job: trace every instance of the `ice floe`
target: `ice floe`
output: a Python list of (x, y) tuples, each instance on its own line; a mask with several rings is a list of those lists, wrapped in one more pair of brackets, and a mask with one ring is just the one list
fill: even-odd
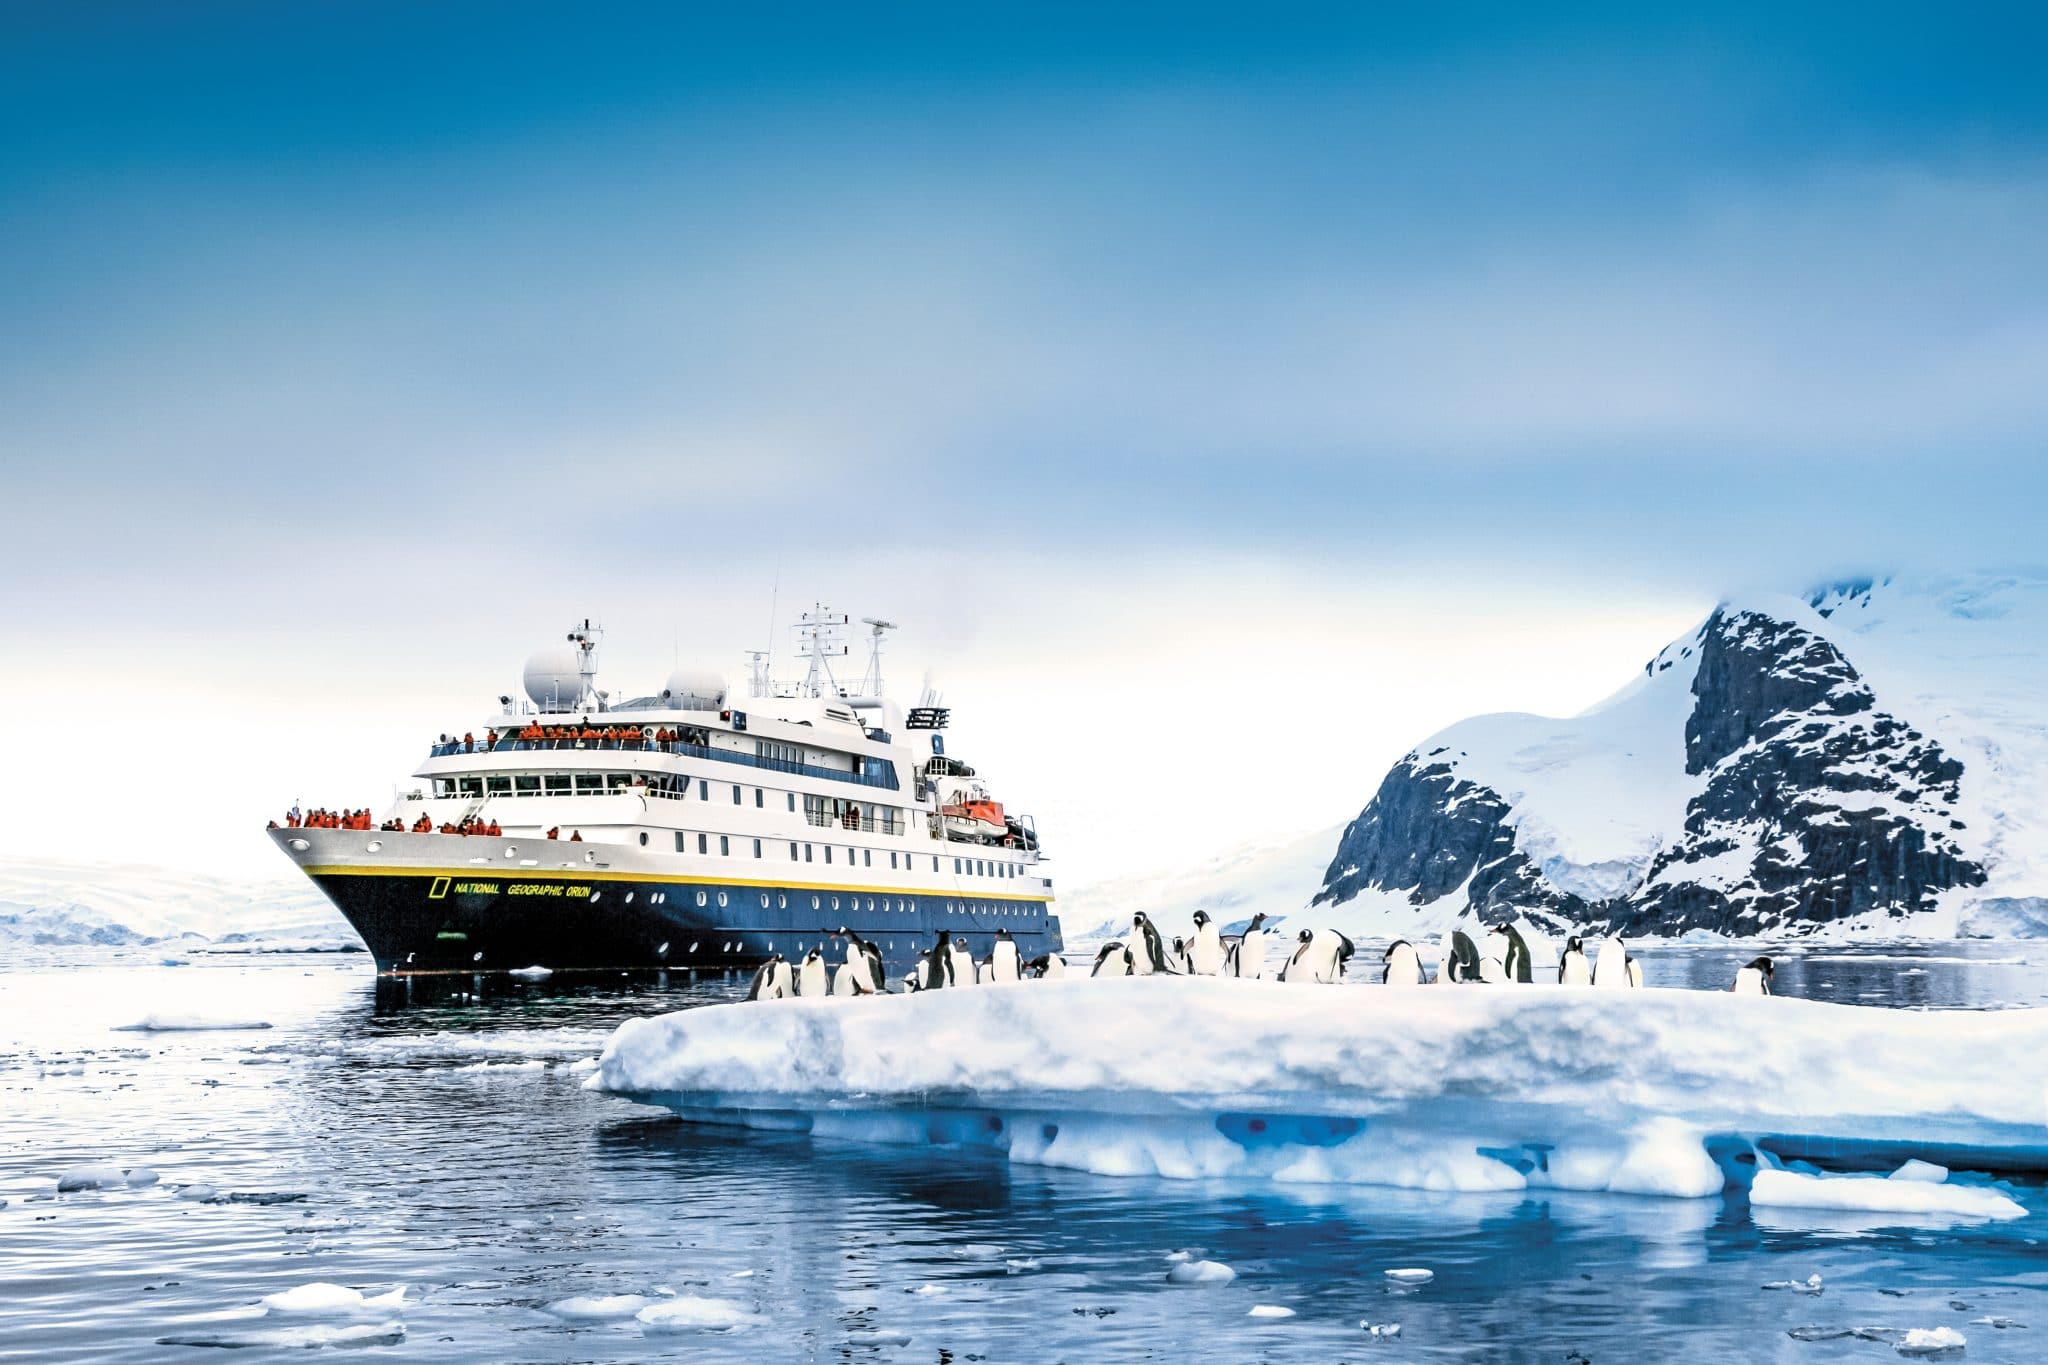
[(132, 1023), (116, 1026), (114, 1031), (131, 1032), (245, 1031), (250, 1030), (267, 1030), (273, 1027), (268, 1021), (248, 1017), (191, 1013), (153, 1012)]
[(283, 1315), (321, 1317), (353, 1316), (402, 1312), (406, 1306), (406, 1287), (402, 1285), (382, 1294), (371, 1296), (351, 1287), (327, 1282), (313, 1282), (261, 1297), (260, 1304), (267, 1312)]
[[(1322, 990), (1237, 979), (1051, 980), (1008, 991), (933, 992), (861, 1002), (795, 1000), (705, 1007), (626, 1023), (612, 1037), (588, 1086), (665, 1105), (689, 1119), (889, 1143), (993, 1147), (1015, 1162), (1124, 1174), (1386, 1184), (1436, 1190), (1576, 1189), (1703, 1198), (1755, 1168), (1730, 1156), (1745, 1144), (1815, 1144), (1908, 1156), (1968, 1148), (2009, 1168), (2048, 1168), (2039, 1088), (2015, 1084), (2011, 1060), (2048, 1051), (2048, 1011), (1917, 1012), (1700, 991)], [(1799, 1180), (1766, 1182), (1767, 1198), (1799, 1199)], [(2003, 1208), (1979, 1197), (1936, 1195), (1943, 1207)], [(1899, 1190), (1953, 1188), (1910, 1180), (1875, 1182)]]
[(554, 973), (552, 969), (539, 965), (531, 965), (526, 967), (510, 970), (507, 975), (517, 978), (527, 980), (542, 980), (551, 977)]
[(747, 1327), (760, 1321), (759, 1317), (735, 1301), (686, 1295), (681, 1295), (650, 1304), (633, 1315), (644, 1331), (660, 1333), (699, 1330), (727, 1330)]
[(120, 1166), (108, 1163), (93, 1163), (70, 1167), (58, 1176), (57, 1191), (63, 1193), (123, 1188), (128, 1188), (128, 1172)]
[(1284, 1306), (1259, 1304), (1248, 1310), (1247, 1316), (1254, 1319), (1269, 1320), (1287, 1319), (1296, 1316), (1296, 1310)]
[(653, 1296), (637, 1294), (610, 1294), (574, 1296), (546, 1304), (543, 1311), (560, 1318), (575, 1320), (606, 1320), (631, 1318), (657, 1300)]
[(1865, 1175), (1820, 1175), (1788, 1170), (1761, 1170), (1755, 1175), (1749, 1195), (1753, 1206), (1883, 1213), (1948, 1215), (1965, 1219), (2000, 1220), (2025, 1217), (2026, 1209), (2003, 1192), (1990, 1188)]
[(1423, 1268), (1394, 1268), (1383, 1271), (1386, 1278), (1400, 1284), (1413, 1286), (1429, 1283), (1434, 1279), (1434, 1271)]
[(232, 1349), (266, 1348), (297, 1349), (326, 1347), (351, 1348), (401, 1344), (405, 1339), (406, 1329), (402, 1322), (391, 1321), (374, 1324), (337, 1325), (315, 1324), (234, 1332), (182, 1334), (157, 1338), (157, 1344)]
[(1895, 1347), (1899, 1354), (1909, 1356), (1935, 1356), (1964, 1350), (1967, 1345), (1967, 1337), (1954, 1329), (1946, 1327), (1910, 1329)]
[(1235, 1269), (1223, 1263), (1207, 1260), (1191, 1260), (1172, 1264), (1167, 1275), (1169, 1283), (1180, 1285), (1217, 1285), (1231, 1283), (1236, 1277)]

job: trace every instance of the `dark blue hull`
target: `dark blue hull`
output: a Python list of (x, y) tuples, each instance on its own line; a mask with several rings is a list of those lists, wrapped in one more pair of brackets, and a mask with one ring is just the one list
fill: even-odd
[(834, 964), (844, 960), (845, 945), (828, 938), (843, 925), (879, 946), (893, 973), (907, 968), (943, 929), (965, 942), (977, 958), (988, 956), (997, 929), (1008, 930), (1026, 960), (1062, 948), (1058, 920), (1043, 901), (990, 897), (675, 881), (601, 874), (355, 872), (328, 867), (309, 874), (363, 937), (381, 973), (509, 971), (537, 964), (558, 971), (753, 967), (775, 952), (794, 962), (820, 944)]

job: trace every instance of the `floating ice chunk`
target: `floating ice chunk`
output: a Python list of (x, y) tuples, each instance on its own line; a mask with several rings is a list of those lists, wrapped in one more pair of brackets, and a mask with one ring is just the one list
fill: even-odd
[(193, 1202), (225, 1202), (225, 1197), (214, 1185), (203, 1183), (197, 1183), (181, 1187), (175, 1193), (175, 1199)]
[(1361, 1329), (1367, 1332), (1369, 1336), (1380, 1339), (1391, 1339), (1399, 1336), (1402, 1326), (1398, 1323), (1375, 1324), (1362, 1320), (1360, 1324)]
[(266, 1030), (274, 1027), (268, 1021), (236, 1016), (213, 1016), (194, 1013), (153, 1012), (132, 1023), (115, 1027), (115, 1031), (161, 1032)]
[(159, 1182), (160, 1176), (155, 1170), (145, 1167), (129, 1169), (126, 1174), (126, 1184), (132, 1188), (143, 1188), (153, 1186)]
[(1024, 1273), (1040, 1269), (1042, 1264), (1037, 1258), (1020, 1258), (1005, 1260), (1006, 1272), (1012, 1274)]
[(59, 1193), (65, 1193), (101, 1189), (126, 1188), (128, 1175), (122, 1167), (108, 1163), (91, 1163), (70, 1168), (59, 1175), (57, 1187)]
[(1406, 1285), (1419, 1285), (1428, 1283), (1434, 1279), (1434, 1271), (1423, 1268), (1396, 1268), (1383, 1271), (1385, 1277), (1394, 1282)]
[(2015, 1328), (2021, 1326), (2018, 1321), (2009, 1317), (1999, 1316), (1986, 1316), (1971, 1320), (1973, 1325), (1984, 1326), (2001, 1330)]
[(742, 1279), (754, 1277), (757, 1272), (753, 1269), (744, 1269), (730, 1273), (727, 1278), (732, 1279)]
[(556, 1317), (573, 1320), (607, 1320), (633, 1317), (644, 1308), (656, 1301), (653, 1297), (639, 1294), (612, 1294), (588, 1296), (574, 1296), (546, 1304), (542, 1310)]
[(929, 1282), (920, 1285), (910, 1291), (913, 1295), (926, 1297), (946, 1294), (950, 1291), (947, 1286), (933, 1282)]
[(156, 1344), (234, 1349), (277, 1347), (285, 1349), (331, 1347), (355, 1348), (403, 1343), (407, 1330), (401, 1321), (339, 1326), (319, 1324), (236, 1333), (175, 1335), (158, 1338)]
[(1917, 1159), (1909, 1159), (1906, 1163), (1890, 1174), (1889, 1179), (1912, 1182), (1942, 1184), (1948, 1179), (1950, 1172), (1947, 1167)]
[(484, 1061), (456, 1067), (455, 1071), (463, 1073), (507, 1073), (540, 1071), (545, 1069), (546, 1063), (538, 1058), (522, 1061), (498, 1062)]
[(1271, 1320), (1285, 1319), (1296, 1316), (1296, 1311), (1285, 1306), (1260, 1304), (1253, 1307), (1248, 1311), (1247, 1316), (1254, 1319)]
[(1899, 1354), (1916, 1357), (1927, 1357), (1962, 1351), (1967, 1345), (1966, 1336), (1947, 1326), (1931, 1328), (1917, 1328), (1909, 1330), (1895, 1348)]
[(1750, 1195), (1753, 1206), (1914, 1214), (1939, 1214), (1971, 1219), (2013, 1219), (2025, 1216), (2025, 1208), (2005, 1194), (1988, 1188), (1854, 1175), (1820, 1176), (1784, 1170), (1760, 1170), (1754, 1178)]
[(1171, 1265), (1167, 1277), (1169, 1283), (1182, 1285), (1228, 1284), (1236, 1278), (1235, 1270), (1226, 1264), (1207, 1260), (1192, 1260)]
[(1197, 1258), (1196, 1253), (1190, 1250), (1177, 1250), (1167, 1255), (1166, 1260), (1171, 1264), (1183, 1263)]
[(1761, 1287), (1766, 1290), (1788, 1291), (1811, 1295), (1821, 1295), (1824, 1291), (1822, 1276), (1816, 1273), (1809, 1276), (1805, 1281), (1791, 1280), (1783, 1280), (1768, 1282)]
[(551, 977), (554, 973), (552, 969), (539, 965), (530, 966), (509, 971), (508, 975), (517, 978), (528, 980), (539, 980)]
[(405, 1310), (406, 1287), (401, 1285), (381, 1295), (367, 1296), (359, 1289), (327, 1282), (314, 1282), (262, 1297), (260, 1303), (266, 1311), (281, 1314), (307, 1316), (353, 1316), (367, 1313), (378, 1314)]
[(698, 1330), (730, 1330), (749, 1326), (761, 1320), (735, 1301), (683, 1295), (651, 1304), (633, 1315), (644, 1331), (658, 1333)]

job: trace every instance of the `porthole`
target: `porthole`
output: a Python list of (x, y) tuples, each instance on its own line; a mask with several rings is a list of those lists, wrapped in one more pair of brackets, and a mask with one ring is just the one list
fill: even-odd
[(624, 899), (625, 903), (630, 904), (634, 901), (636, 893), (630, 890), (625, 893)]
[(835, 911), (840, 910), (840, 898), (835, 895), (831, 899), (831, 908)]
[[(366, 846), (366, 851), (370, 853), (375, 853), (380, 852), (383, 846), (381, 841), (377, 840), (371, 840)], [(509, 850), (507, 856), (511, 856)]]
[(639, 833), (638, 840), (639, 844), (644, 847), (648, 844), (649, 836), (647, 832), (643, 831)]
[(778, 908), (787, 909), (788, 902), (786, 893), (778, 893), (777, 898)]
[(706, 892), (700, 890), (696, 894), (696, 904), (700, 907), (705, 906), (708, 902), (708, 897)]
[(303, 852), (309, 849), (310, 845), (308, 841), (302, 838), (293, 838), (288, 841), (289, 846), (295, 851)]
[(760, 907), (766, 909), (769, 905), (769, 897), (767, 893), (760, 893), (759, 897)]
[(820, 898), (814, 894), (811, 898), (812, 909), (816, 910), (820, 908)]
[(505, 858), (516, 858), (518, 854), (518, 850), (517, 846), (506, 846), (504, 853)]
[(876, 905), (874, 898), (870, 897), (867, 902), (867, 909), (871, 912), (875, 911)]
[(726, 892), (720, 891), (717, 897), (718, 903), (721, 908), (725, 907), (728, 903), (728, 896)]

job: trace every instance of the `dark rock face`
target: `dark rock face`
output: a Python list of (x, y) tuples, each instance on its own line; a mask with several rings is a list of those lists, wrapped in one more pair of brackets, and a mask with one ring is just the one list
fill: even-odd
[(1962, 766), (1931, 740), (1878, 707), (1876, 696), (1838, 649), (1806, 628), (1755, 611), (1717, 611), (1683, 652), (1700, 651), (1686, 731), (1686, 771), (1703, 782), (1688, 807), (1684, 835), (1658, 853), (1638, 888), (1615, 900), (1591, 903), (1552, 886), (1514, 845), (1507, 804), (1498, 793), (1462, 777), (1444, 749), (1404, 757), (1344, 835), (1315, 904), (1341, 904), (1367, 888), (1405, 892), (1418, 907), (1465, 888), (1470, 908), (1489, 922), (1519, 912), (1545, 922), (1600, 926), (1625, 934), (1677, 934), (1696, 928), (1731, 934), (1783, 931), (1877, 911), (1899, 916), (1927, 909), (1943, 889), (1983, 884), (1985, 871), (1965, 857), (1954, 836)]
[(1347, 826), (1321, 889), (1311, 904), (1340, 904), (1368, 887), (1409, 893), (1410, 902), (1421, 906), (1466, 887), (1469, 903), (1482, 912), (1519, 910), (1539, 918), (1576, 919), (1591, 913), (1585, 902), (1551, 887), (1514, 843), (1507, 804), (1490, 789), (1458, 776), (1437, 750), (1427, 755), (1409, 754), (1391, 770), (1364, 811)]

